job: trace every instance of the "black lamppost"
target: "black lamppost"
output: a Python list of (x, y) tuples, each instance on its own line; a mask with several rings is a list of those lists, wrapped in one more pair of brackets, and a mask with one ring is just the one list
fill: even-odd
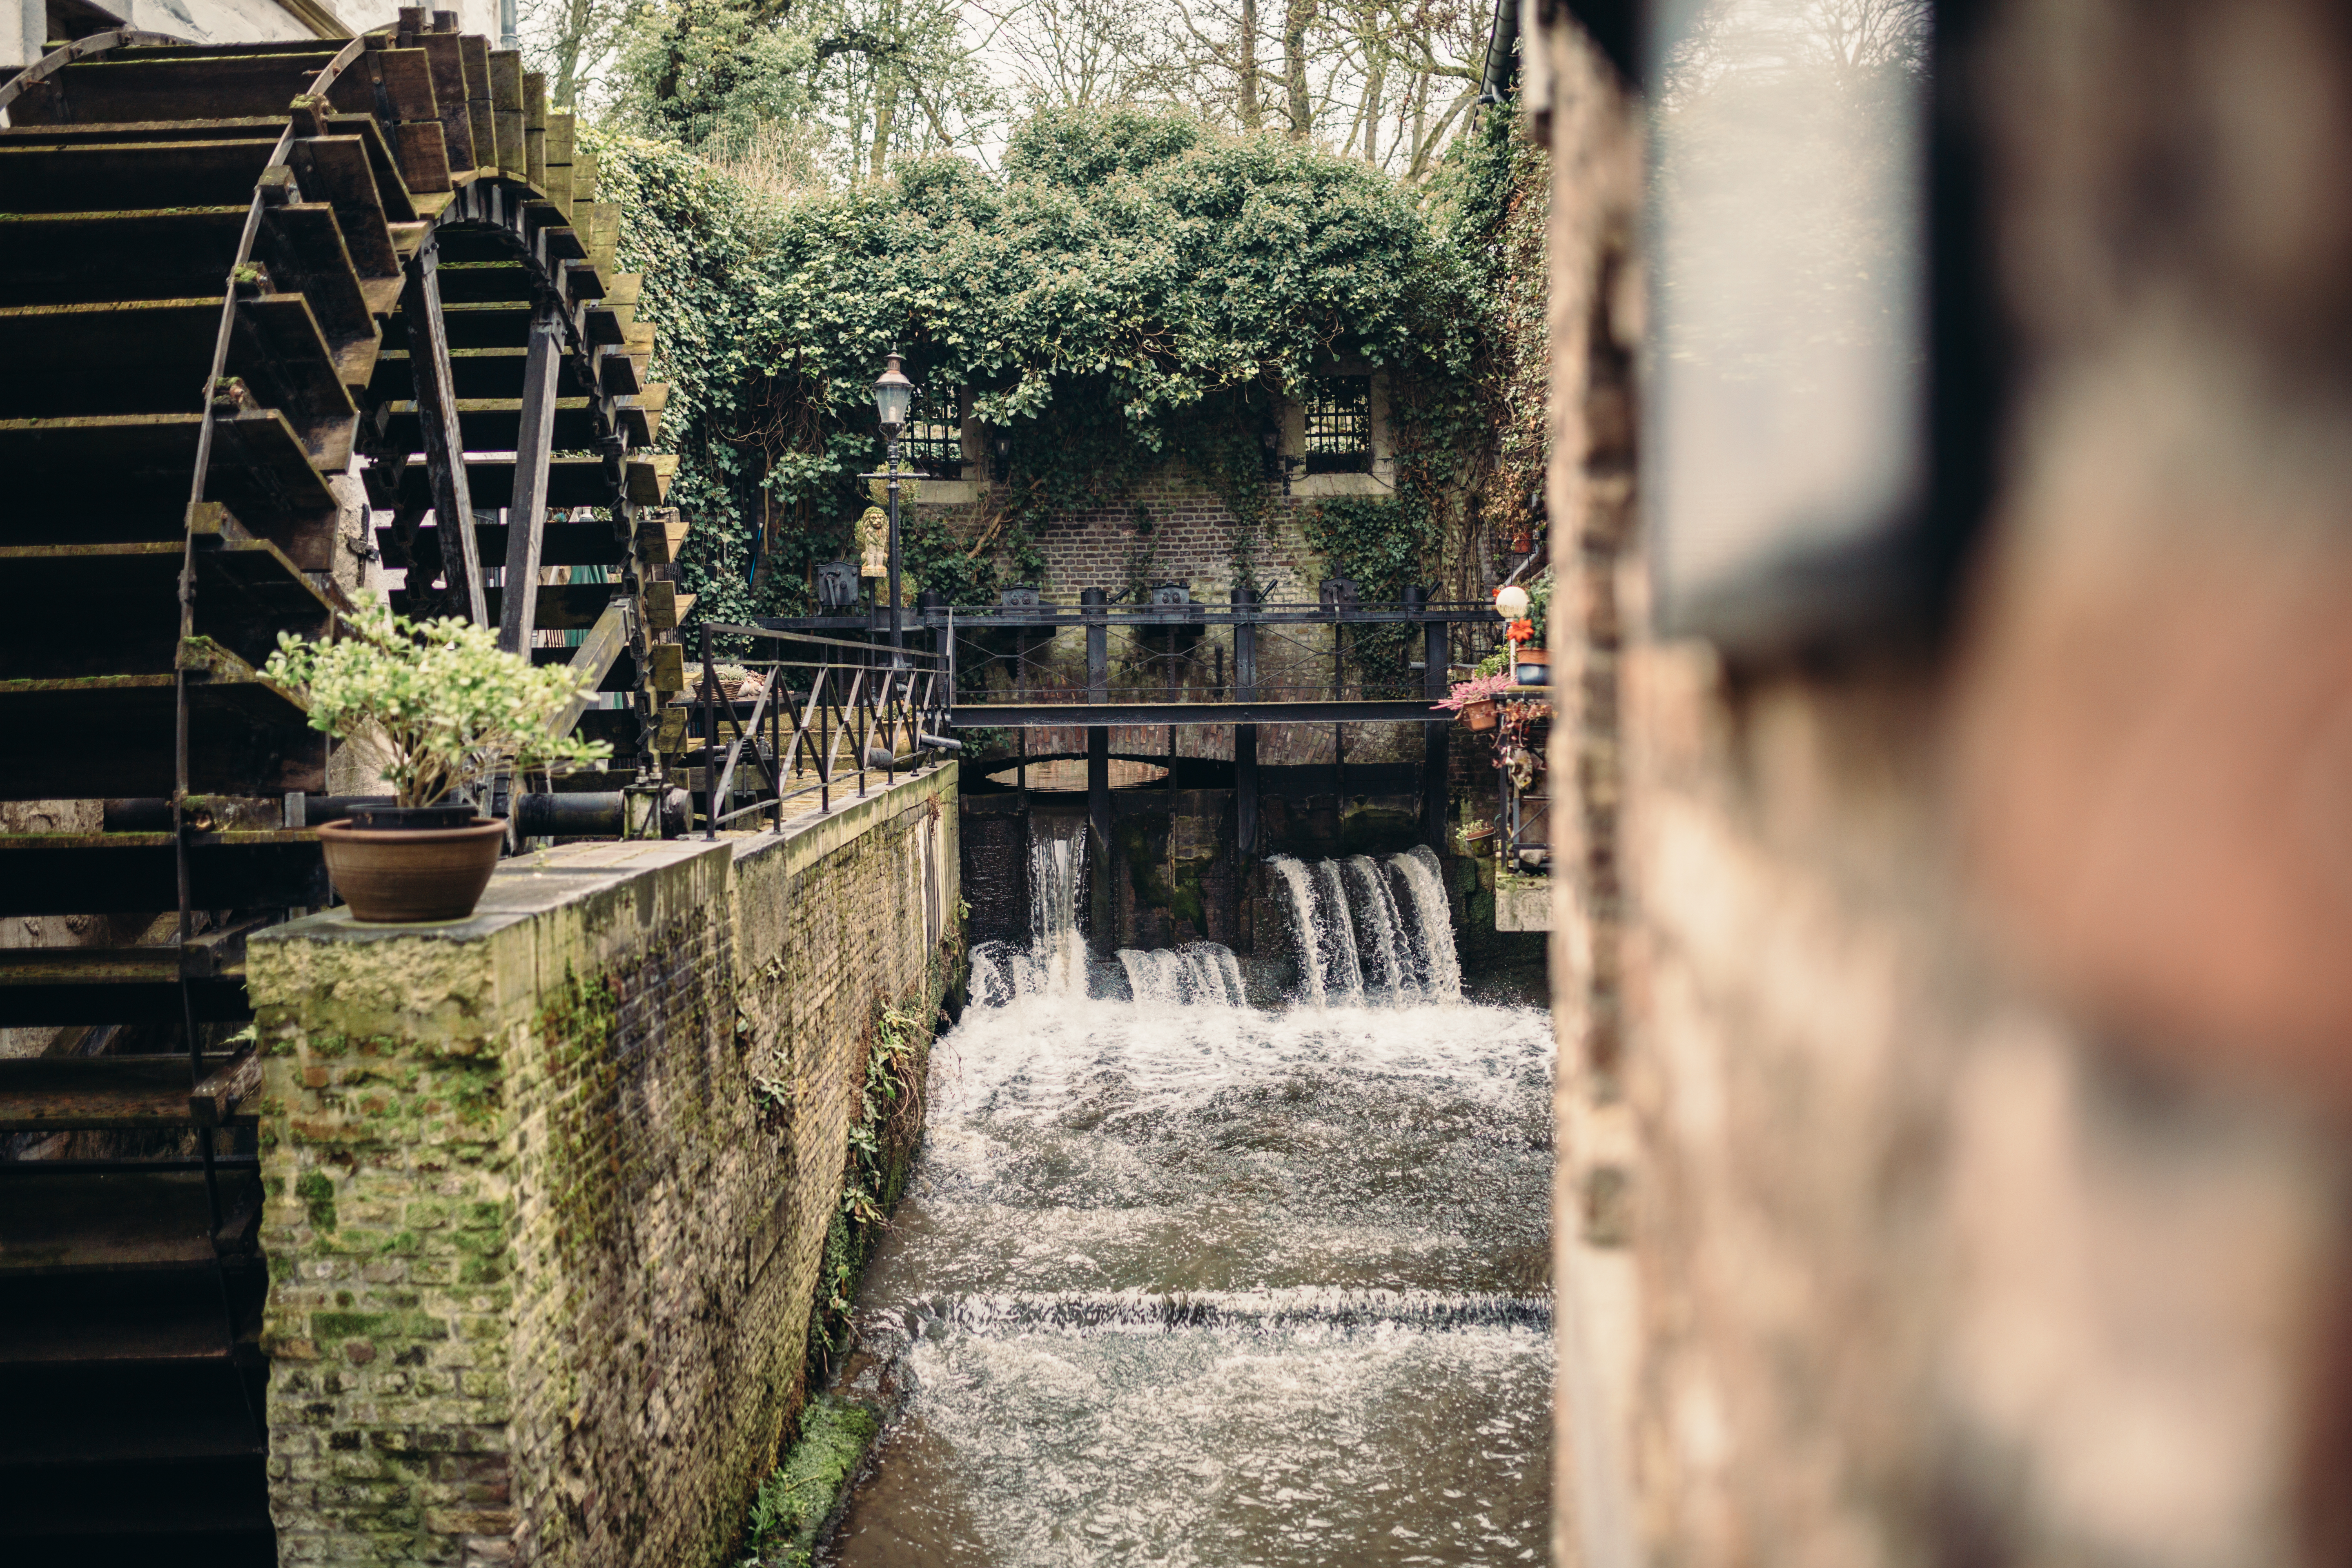
[(898, 439), (910, 410), (914, 384), (903, 373), (900, 354), (894, 351), (887, 357), (887, 369), (875, 384), (874, 396), (886, 447), (887, 526), (887, 592), (888, 596), (890, 641), (894, 650), (903, 647), (900, 605), (900, 575)]

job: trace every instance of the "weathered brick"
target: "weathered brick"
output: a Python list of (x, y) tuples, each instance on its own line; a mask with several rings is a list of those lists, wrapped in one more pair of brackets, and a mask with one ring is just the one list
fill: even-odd
[[(931, 1009), (946, 979), (941, 940), (959, 889), (952, 771), (910, 780), (786, 836), (645, 847), (643, 867), (476, 939), (374, 941), (332, 921), (297, 922), (260, 942), (252, 963), (276, 1107), (262, 1124), (274, 1285), (264, 1337), (278, 1363), (269, 1388), (274, 1512), (286, 1561), (662, 1564), (710, 1561), (729, 1546), (800, 1396), (808, 1321), (876, 1012), (885, 1002)], [(761, 1077), (788, 1083), (773, 1105), (753, 1089)]]

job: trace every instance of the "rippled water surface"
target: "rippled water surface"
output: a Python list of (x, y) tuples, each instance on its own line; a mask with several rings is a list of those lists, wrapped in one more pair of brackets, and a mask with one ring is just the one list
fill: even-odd
[[(1551, 1362), (1547, 1266), (1549, 1021), (1533, 1010), (1422, 999), (1433, 965), (1359, 963), (1399, 1005), (1300, 1005), (1271, 1012), (1233, 1005), (1213, 954), (1086, 965), (1062, 950), (1061, 981), (970, 1012), (934, 1051), (929, 1134), (912, 1186), (861, 1296), (861, 1332), (903, 1395), (903, 1407), (832, 1549), (841, 1564), (1476, 1564), (1545, 1559)], [(1364, 929), (1402, 952), (1412, 911), (1362, 868), (1300, 881), (1381, 900)]]

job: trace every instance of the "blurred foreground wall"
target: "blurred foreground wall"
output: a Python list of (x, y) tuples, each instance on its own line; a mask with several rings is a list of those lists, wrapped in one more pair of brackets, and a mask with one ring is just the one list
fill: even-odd
[(2009, 341), (1991, 502), (1949, 585), (1950, 617), (1767, 661), (1727, 662), (1704, 643), (1646, 641), (1627, 388), (1642, 336), (1640, 111), (1563, 10), (1528, 41), (1528, 95), (1553, 147), (1554, 551), (1564, 577), (1553, 658), (1580, 720), (1555, 727), (1554, 776), (1579, 780), (1582, 840), (1559, 879), (1553, 972), (1562, 1036), (1557, 1234), (1560, 1345), (1558, 1562), (1585, 1564), (2062, 1564), (2221, 1568), (2352, 1562), (2352, 1278), (2343, 1134), (2352, 1079), (2352, 23), (2323, 0), (2015, 0), (1988, 8), (1963, 69), (1986, 176), (1983, 247)]

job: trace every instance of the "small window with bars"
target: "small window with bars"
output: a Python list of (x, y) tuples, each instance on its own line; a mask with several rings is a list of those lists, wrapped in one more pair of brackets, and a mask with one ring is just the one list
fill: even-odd
[(1369, 472), (1371, 463), (1369, 376), (1319, 376), (1311, 379), (1305, 405), (1305, 461), (1307, 473)]
[(963, 463), (960, 397), (956, 387), (925, 384), (916, 387), (903, 439), (904, 458), (912, 468), (934, 478), (960, 479)]

